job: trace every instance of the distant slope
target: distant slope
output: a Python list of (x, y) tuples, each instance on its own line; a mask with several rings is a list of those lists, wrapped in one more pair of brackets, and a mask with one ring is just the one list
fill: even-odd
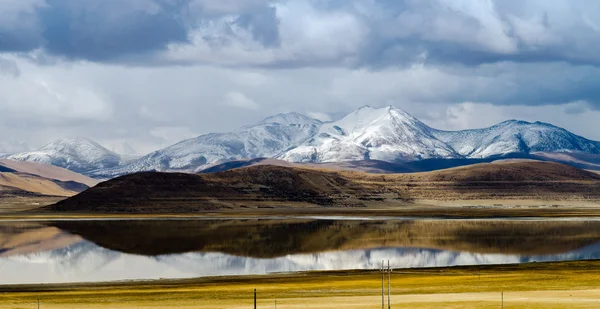
[(307, 168), (313, 168), (340, 171), (358, 171), (372, 173), (387, 173), (410, 172), (417, 171), (410, 167), (410, 163), (394, 163), (376, 160), (351, 161), (335, 163), (298, 163), (281, 160), (265, 158), (257, 158), (257, 159), (233, 161), (227, 162), (213, 166), (199, 172), (202, 173), (210, 173), (221, 172), (233, 169), (253, 166), (268, 165), (288, 167)]
[(463, 158), (447, 159), (443, 158), (419, 160), (404, 162), (391, 162), (376, 160), (367, 160), (321, 163), (314, 163), (292, 162), (281, 160), (266, 158), (259, 158), (248, 160), (243, 160), (231, 161), (216, 165), (210, 167), (199, 172), (202, 173), (212, 173), (225, 171), (233, 169), (261, 165), (268, 165), (294, 167), (300, 168), (305, 167), (316, 168), (337, 171), (356, 171), (368, 173), (383, 174), (426, 172), (476, 164), (483, 163), (488, 163), (500, 160), (517, 159), (528, 159), (542, 161), (558, 162), (584, 169), (600, 169), (600, 165), (597, 166), (591, 163), (570, 159), (573, 154), (554, 154), (550, 155), (536, 154), (512, 153), (504, 155), (485, 158)]
[(509, 161), (498, 163), (487, 163), (448, 170), (424, 173), (382, 175), (353, 172), (336, 172), (310, 168), (299, 168), (264, 165), (236, 169), (224, 172), (195, 175), (190, 174), (149, 172), (129, 175), (110, 180), (68, 199), (42, 209), (52, 211), (83, 212), (132, 212), (153, 213), (168, 212), (175, 213), (251, 207), (303, 207), (307, 206), (336, 207), (368, 207), (376, 205), (398, 205), (419, 200), (461, 200), (516, 199), (551, 200), (600, 200), (600, 175), (557, 163), (529, 161)]
[[(61, 196), (65, 197), (72, 196), (88, 188), (87, 186), (73, 182), (62, 182), (48, 179), (34, 175), (22, 173), (0, 173), (0, 184), (1, 190), (15, 193), (16, 190), (32, 193), (36, 195), (57, 196)], [(26, 196), (30, 194), (22, 194)]]
[(39, 176), (45, 178), (66, 182), (72, 181), (84, 184), (90, 187), (95, 185), (100, 181), (71, 171), (66, 169), (46, 164), (18, 161), (6, 159), (0, 159), (0, 169), (7, 169), (2, 171), (10, 171), (30, 174)]
[(484, 163), (447, 169), (426, 173), (417, 173), (406, 176), (413, 180), (422, 177), (424, 181), (445, 182), (490, 182), (497, 181), (504, 182), (571, 181), (595, 181), (600, 180), (600, 175), (584, 170), (562, 164), (547, 162), (520, 160), (501, 160), (490, 163)]
[(30, 162), (23, 162), (5, 159), (0, 159), (0, 197), (4, 198), (13, 197), (35, 197), (48, 196), (69, 197), (81, 192), (98, 183), (98, 181), (77, 173), (58, 167), (49, 165)]
[(79, 137), (65, 138), (56, 140), (35, 151), (13, 154), (6, 158), (13, 160), (33, 162), (52, 165), (64, 168), (79, 173), (88, 173), (95, 170), (111, 168), (118, 166), (121, 161), (121, 157), (113, 152), (107, 149), (95, 142), (85, 138)]

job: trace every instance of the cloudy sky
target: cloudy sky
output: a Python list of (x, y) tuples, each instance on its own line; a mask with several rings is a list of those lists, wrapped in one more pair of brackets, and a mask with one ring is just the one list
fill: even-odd
[(589, 138), (600, 140), (600, 38), (600, 0), (287, 0), (275, 1), (253, 0), (0, 0), (0, 149), (0, 153), (35, 149), (56, 138), (66, 136), (85, 136), (123, 154), (142, 154), (203, 133), (225, 131), (256, 122), (272, 114), (295, 111), (323, 119), (335, 118), (362, 105), (380, 106), (392, 105), (405, 110), (436, 128), (455, 129), (482, 127), (512, 118), (550, 122)]

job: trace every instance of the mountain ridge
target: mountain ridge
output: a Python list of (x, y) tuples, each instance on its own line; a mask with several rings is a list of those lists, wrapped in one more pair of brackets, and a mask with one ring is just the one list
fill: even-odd
[[(264, 119), (256, 124), (244, 126), (230, 132), (204, 134), (155, 151), (135, 160), (127, 161), (96, 143), (87, 139), (59, 140), (49, 144), (34, 152), (9, 155), (10, 159), (47, 163), (67, 168), (101, 180), (131, 173), (146, 171), (197, 172), (228, 162), (261, 158), (270, 158), (302, 163), (333, 163), (367, 161), (383, 161), (391, 163), (444, 160), (450, 161), (439, 165), (449, 167), (457, 160), (475, 160), (506, 156), (524, 156), (565, 163), (584, 168), (600, 169), (600, 142), (590, 140), (548, 123), (517, 120), (508, 120), (486, 128), (448, 131), (433, 128), (406, 112), (391, 106), (377, 108), (366, 105), (355, 110), (338, 120), (325, 122), (295, 112), (278, 114)], [(544, 156), (535, 156), (541, 152)]]

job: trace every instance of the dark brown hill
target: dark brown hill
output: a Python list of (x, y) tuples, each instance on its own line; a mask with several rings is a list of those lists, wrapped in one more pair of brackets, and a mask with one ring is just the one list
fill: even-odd
[(230, 170), (225, 172), (194, 175), (188, 174), (148, 172), (124, 176), (100, 184), (80, 194), (43, 209), (54, 211), (81, 212), (189, 213), (215, 210), (262, 207), (267, 208), (306, 207), (370, 207), (406, 204), (420, 200), (474, 200), (507, 199), (562, 200), (600, 200), (600, 175), (557, 163), (530, 161), (504, 161), (424, 173), (402, 174), (373, 174), (263, 165)]

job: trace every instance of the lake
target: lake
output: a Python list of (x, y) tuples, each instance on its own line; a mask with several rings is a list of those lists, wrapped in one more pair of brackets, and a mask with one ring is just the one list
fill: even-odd
[(243, 218), (180, 220), (72, 220), (50, 221), (0, 221), (0, 284), (91, 282), (125, 280), (143, 280), (167, 278), (186, 278), (206, 276), (241, 275), (320, 270), (379, 269), (382, 260), (389, 261), (393, 268), (433, 267), (461, 265), (497, 264), (554, 261), (600, 259), (600, 220), (451, 220), (392, 218), (381, 219), (363, 218), (274, 218)]

